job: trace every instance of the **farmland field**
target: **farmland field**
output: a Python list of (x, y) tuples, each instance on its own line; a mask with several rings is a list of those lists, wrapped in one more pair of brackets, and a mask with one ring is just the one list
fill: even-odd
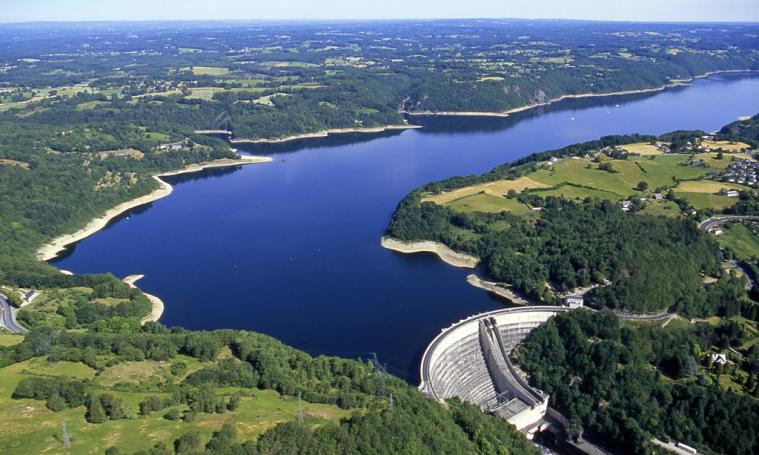
[(635, 143), (621, 146), (620, 148), (624, 149), (630, 153), (637, 154), (644, 156), (653, 155), (661, 155), (662, 151), (656, 146), (648, 143)]
[(538, 182), (528, 177), (521, 177), (514, 180), (501, 180), (463, 188), (440, 194), (424, 197), (423, 201), (433, 202), (439, 204), (445, 204), (464, 197), (484, 192), (485, 193), (496, 196), (502, 196), (508, 193), (512, 189), (517, 192), (521, 192), (529, 188), (546, 188), (550, 185)]
[(199, 76), (223, 76), (229, 74), (229, 68), (223, 67), (199, 66), (195, 66), (190, 69), (194, 75)]
[(741, 142), (720, 141), (702, 140), (701, 142), (701, 146), (706, 148), (719, 149), (730, 152), (741, 151), (746, 150), (751, 148), (748, 144)]
[(480, 193), (460, 198), (446, 204), (455, 210), (463, 212), (475, 212), (492, 213), (504, 211), (510, 212), (516, 215), (526, 215), (531, 212), (528, 207), (515, 199), (509, 199), (484, 193)]
[(759, 258), (759, 236), (755, 232), (759, 227), (756, 223), (729, 223), (722, 227), (724, 233), (717, 237), (720, 246), (724, 248), (729, 248), (738, 259), (749, 260), (752, 258)]
[(685, 199), (698, 210), (709, 209), (709, 208), (721, 211), (733, 206), (737, 202), (737, 198), (733, 198), (725, 196), (707, 193), (689, 192), (678, 192), (674, 192), (676, 197)]
[[(529, 213), (528, 208), (514, 199), (509, 201), (505, 196), (511, 189), (518, 193), (527, 192), (543, 197), (558, 196), (570, 199), (582, 200), (589, 197), (609, 200), (615, 202), (638, 195), (643, 196), (655, 190), (664, 191), (671, 189), (674, 195), (685, 199), (697, 209), (708, 209), (723, 210), (733, 205), (737, 199), (717, 194), (722, 189), (751, 190), (746, 186), (703, 179), (708, 173), (727, 168), (730, 158), (716, 159), (716, 153), (701, 153), (692, 159), (687, 154), (663, 154), (624, 159), (615, 159), (600, 155), (595, 158), (564, 158), (553, 163), (547, 162), (540, 163), (538, 170), (512, 180), (505, 179), (473, 185), (423, 197), (422, 201), (445, 205), (459, 211), (470, 212), (477, 211), (489, 213), (505, 210), (518, 215)], [(675, 204), (652, 200), (644, 206), (644, 213), (655, 213), (670, 216), (676, 216), (681, 213)], [(639, 151), (649, 144), (638, 143), (620, 147)], [(647, 185), (646, 191), (641, 191), (638, 187), (642, 181)], [(601, 165), (610, 165), (611, 169), (602, 170)]]

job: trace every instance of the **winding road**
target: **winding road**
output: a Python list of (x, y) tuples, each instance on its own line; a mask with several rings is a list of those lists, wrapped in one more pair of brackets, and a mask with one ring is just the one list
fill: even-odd
[(4, 328), (10, 332), (14, 334), (24, 334), (27, 330), (16, 322), (14, 315), (5, 295), (0, 294), (0, 325)]
[(733, 221), (750, 220), (754, 220), (759, 221), (759, 216), (742, 216), (736, 215), (732, 216), (728, 215), (729, 216), (723, 216), (710, 218), (703, 221), (699, 224), (699, 228), (707, 233), (712, 227), (722, 224)]
[[(727, 216), (715, 217), (704, 220), (699, 224), (699, 228), (705, 232), (709, 232), (712, 227), (729, 222), (747, 220), (759, 221), (759, 216), (740, 216), (737, 215), (733, 216)], [(740, 272), (747, 280), (747, 289), (751, 289), (754, 285), (754, 281), (749, 273), (742, 267), (738, 261), (733, 260), (729, 262), (727, 270), (734, 270)]]

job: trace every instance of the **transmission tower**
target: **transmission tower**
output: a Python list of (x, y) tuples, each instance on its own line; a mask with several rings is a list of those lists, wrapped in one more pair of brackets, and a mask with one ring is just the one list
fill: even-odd
[(386, 372), (385, 367), (378, 361), (377, 354), (373, 353), (374, 370), (377, 377), (377, 385), (375, 391), (375, 396), (379, 398), (386, 396), (386, 382), (385, 378)]
[(62, 432), (62, 439), (63, 447), (67, 447), (66, 448), (70, 446), (70, 435), (67, 429), (67, 427), (65, 421), (62, 424), (61, 428)]

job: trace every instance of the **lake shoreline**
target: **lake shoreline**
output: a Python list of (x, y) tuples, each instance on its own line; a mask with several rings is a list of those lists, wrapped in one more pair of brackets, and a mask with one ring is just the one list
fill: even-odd
[(423, 128), (419, 125), (405, 124), (399, 125), (390, 125), (366, 128), (342, 128), (323, 130), (314, 132), (288, 136), (280, 138), (246, 139), (230, 139), (229, 142), (234, 145), (276, 144), (284, 143), (299, 140), (319, 138), (325, 138), (332, 135), (358, 133), (365, 134), (375, 134), (388, 131), (414, 129)]
[(107, 210), (102, 216), (91, 219), (84, 227), (72, 233), (62, 235), (55, 238), (38, 248), (35, 254), (38, 260), (47, 262), (57, 258), (69, 245), (79, 242), (106, 227), (111, 220), (132, 209), (141, 206), (170, 195), (173, 190), (172, 186), (160, 178), (165, 177), (198, 172), (208, 169), (260, 163), (272, 161), (271, 157), (263, 157), (241, 156), (239, 160), (225, 159), (212, 161), (207, 163), (190, 165), (182, 169), (158, 174), (152, 176), (159, 184), (159, 188), (147, 194), (128, 201), (123, 202)]
[[(143, 325), (149, 322), (158, 322), (164, 311), (165, 306), (162, 300), (156, 296), (147, 293), (143, 291), (143, 293), (151, 303), (151, 310), (150, 314), (141, 319), (141, 324)], [(132, 288), (138, 288), (135, 284), (135, 282), (145, 277), (139, 273), (138, 275), (129, 275), (121, 280)]]
[(395, 238), (383, 236), (381, 239), (381, 246), (386, 249), (404, 254), (427, 253), (433, 253), (446, 263), (455, 267), (466, 268), (474, 268), (480, 262), (480, 258), (464, 253), (458, 252), (441, 243), (432, 241), (425, 241), (407, 242)]
[(535, 103), (499, 112), (487, 111), (421, 111), (415, 112), (404, 111), (403, 113), (410, 116), (427, 117), (497, 117), (504, 118), (516, 113), (522, 112), (540, 107), (544, 107), (569, 99), (576, 99), (602, 97), (619, 96), (648, 93), (660, 92), (672, 88), (688, 85), (695, 80), (702, 79), (721, 74), (737, 74), (744, 73), (759, 74), (759, 70), (721, 70), (717, 71), (709, 72), (686, 79), (675, 79), (666, 84), (656, 87), (644, 89), (628, 90), (604, 93), (588, 93), (568, 95), (563, 95), (541, 103)]
[[(111, 220), (132, 209), (141, 206), (170, 195), (173, 190), (173, 186), (160, 178), (164, 177), (199, 172), (203, 170), (217, 168), (268, 162), (273, 160), (269, 157), (240, 156), (239, 160), (227, 159), (222, 159), (200, 164), (193, 164), (179, 170), (167, 172), (151, 176), (159, 183), (159, 188), (150, 193), (122, 203), (106, 211), (103, 216), (94, 218), (84, 227), (73, 233), (57, 237), (40, 247), (36, 252), (37, 260), (47, 262), (56, 258), (72, 244), (79, 242), (106, 227)], [(141, 325), (150, 322), (159, 322), (165, 308), (164, 302), (156, 296), (142, 291), (151, 303), (151, 313), (141, 320)], [(131, 287), (136, 288), (135, 282), (144, 277), (144, 275), (129, 275), (122, 280)], [(60, 270), (64, 274), (72, 275), (70, 271)]]
[(469, 274), (466, 281), (471, 285), (477, 288), (482, 289), (499, 297), (507, 300), (514, 305), (527, 306), (534, 305), (514, 291), (497, 283), (485, 280), (474, 274)]

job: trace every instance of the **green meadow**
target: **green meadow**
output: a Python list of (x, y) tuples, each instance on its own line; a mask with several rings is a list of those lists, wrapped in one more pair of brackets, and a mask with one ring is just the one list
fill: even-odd
[[(491, 213), (505, 211), (518, 215), (527, 215), (531, 209), (517, 200), (506, 198), (507, 189), (513, 189), (543, 197), (563, 197), (569, 199), (582, 200), (589, 197), (617, 202), (637, 196), (648, 197), (643, 213), (673, 216), (680, 215), (680, 210), (676, 204), (666, 201), (656, 201), (651, 198), (653, 192), (658, 189), (663, 191), (672, 190), (675, 196), (685, 199), (697, 209), (711, 209), (720, 211), (732, 206), (737, 199), (717, 194), (721, 189), (748, 189), (739, 185), (732, 185), (705, 179), (709, 174), (726, 168), (730, 161), (729, 155), (717, 160), (715, 154), (700, 154), (694, 158), (684, 154), (661, 154), (644, 156), (631, 156), (627, 159), (614, 159), (600, 154), (597, 158), (566, 158), (552, 164), (548, 162), (540, 163), (538, 169), (514, 181), (503, 180), (461, 188), (445, 193), (425, 196), (425, 200), (451, 207), (456, 211)], [(645, 182), (648, 187), (644, 192), (638, 189), (640, 182)], [(516, 182), (532, 182), (527, 185)]]
[(730, 249), (737, 258), (743, 260), (749, 260), (753, 258), (759, 258), (759, 235), (754, 232), (759, 232), (759, 225), (755, 223), (750, 223), (746, 224), (737, 222), (735, 223), (729, 223), (722, 226), (723, 234), (717, 237), (718, 242), (722, 248)]
[[(190, 357), (180, 356), (170, 362), (145, 361), (124, 363), (107, 368), (99, 374), (82, 363), (62, 362), (50, 363), (40, 357), (0, 368), (0, 453), (10, 455), (73, 453), (101, 454), (112, 445), (128, 452), (150, 448), (160, 441), (169, 442), (190, 431), (198, 431), (205, 440), (226, 423), (231, 423), (236, 429), (241, 440), (254, 440), (267, 430), (280, 423), (296, 419), (298, 414), (298, 400), (291, 397), (284, 397), (271, 390), (254, 390), (234, 388), (221, 388), (216, 391), (220, 395), (241, 394), (239, 408), (222, 414), (198, 414), (192, 422), (166, 420), (163, 416), (172, 408), (154, 412), (149, 416), (138, 416), (139, 403), (148, 396), (169, 396), (165, 393), (130, 391), (130, 386), (145, 385), (171, 377), (169, 370), (172, 363), (180, 361), (188, 363), (188, 373), (201, 368), (204, 364)], [(47, 409), (43, 401), (27, 399), (12, 399), (11, 395), (21, 378), (33, 376), (56, 376), (92, 380), (100, 393), (108, 393), (122, 400), (129, 418), (96, 424), (86, 423), (84, 407), (53, 412)], [(305, 422), (313, 427), (348, 416), (348, 412), (334, 406), (301, 402)], [(70, 448), (63, 448), (62, 425), (64, 421), (70, 436)], [(0, 343), (12, 343), (17, 342), (9, 336), (1, 336)], [(186, 405), (173, 406), (181, 411), (188, 409)]]

